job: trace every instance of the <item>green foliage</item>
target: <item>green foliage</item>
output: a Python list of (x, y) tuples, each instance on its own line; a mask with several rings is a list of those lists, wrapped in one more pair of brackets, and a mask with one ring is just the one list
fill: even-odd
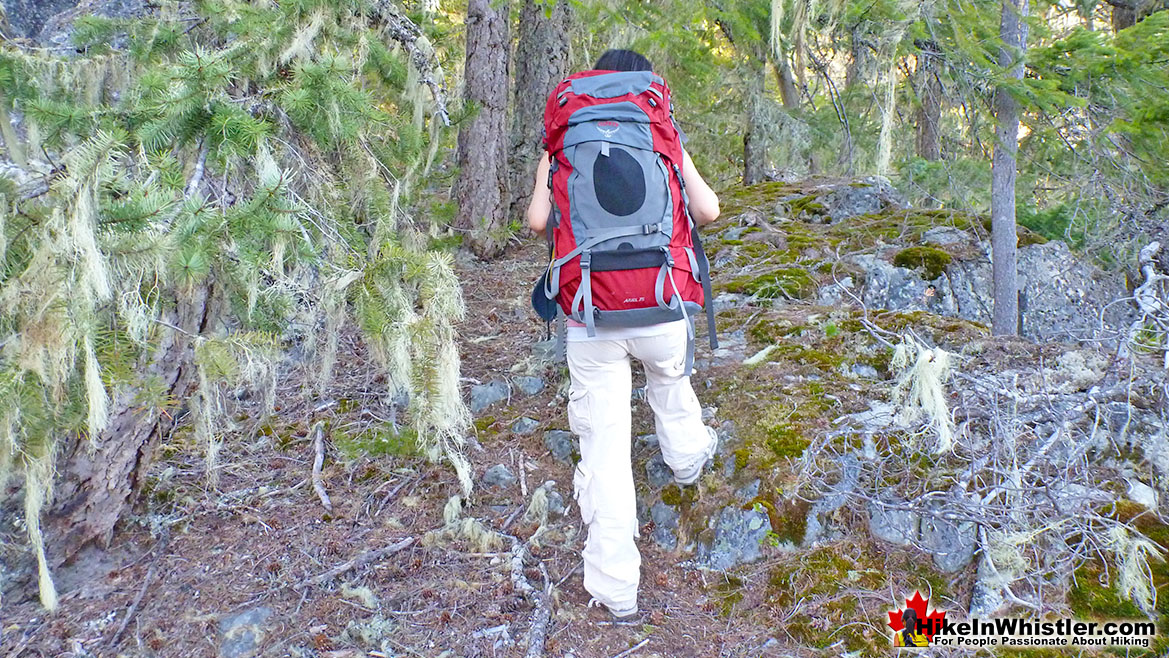
[[(39, 544), (38, 510), (50, 489), (53, 451), (79, 437), (97, 441), (113, 415), (125, 413), (123, 392), (132, 394), (133, 412), (160, 413), (178, 406), (170, 383), (140, 375), (155, 350), (180, 335), (193, 341), (197, 388), (189, 403), (196, 436), (206, 446), (209, 476), (214, 480), (220, 435), (236, 427), (233, 390), (240, 386), (261, 392), (260, 424), (273, 408), (276, 368), (301, 367), (301, 376), (329, 381), (343, 327), (356, 324), (387, 381), (386, 396), (409, 392), (410, 406), (402, 427), (339, 439), (347, 451), (448, 458), (469, 490), (469, 468), (460, 448), (470, 420), (458, 392), (458, 360), (453, 326), (463, 315), (462, 301), (449, 253), (427, 250), (432, 238), (446, 228), (451, 213), (426, 213), (419, 191), (438, 150), (450, 137), (429, 117), (430, 97), (407, 55), (381, 28), (394, 5), (354, 0), (308, 0), (263, 4), (232, 0), (204, 0), (177, 12), (167, 10), (127, 19), (79, 18), (73, 33), (78, 54), (65, 57), (0, 45), (0, 108), (22, 112), (28, 153), (41, 172), (57, 166), (50, 191), (16, 203), (7, 178), (0, 191), (0, 425), (0, 476), (24, 475), (28, 527), (42, 564), (42, 601), (56, 603)], [(179, 328), (175, 309), (209, 291), (214, 321)], [(294, 345), (308, 357), (300, 367), (285, 362)]]

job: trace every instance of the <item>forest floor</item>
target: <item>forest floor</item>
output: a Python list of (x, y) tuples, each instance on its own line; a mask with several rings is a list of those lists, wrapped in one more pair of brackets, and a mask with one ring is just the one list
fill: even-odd
[[(263, 423), (241, 416), (238, 429), (226, 434), (215, 485), (208, 484), (202, 447), (178, 432), (152, 467), (137, 512), (118, 529), (108, 550), (92, 550), (55, 574), (62, 607), (47, 615), (34, 599), (6, 600), (0, 612), (0, 655), (15, 658), (34, 656), (317, 656), (335, 658), (366, 656), (514, 656), (527, 655), (526, 635), (537, 610), (512, 584), (508, 546), (477, 547), (461, 537), (422, 541), (426, 533), (444, 528), (443, 507), (460, 489), (451, 468), (413, 456), (343, 458), (330, 446), (322, 478), (334, 509), (326, 512), (309, 482), (314, 456), (311, 428), (315, 420), (328, 419), (333, 427), (362, 428), (385, 412), (374, 402), (385, 388), (352, 337), (341, 345), (335, 385), (315, 402), (300, 398), (303, 381), (280, 382), (277, 417)], [(527, 296), (543, 262), (542, 246), (529, 243), (490, 267), (469, 261), (460, 265), (468, 313), (461, 329), (464, 386), (520, 374), (544, 376), (548, 384), (541, 393), (507, 407), (539, 421), (541, 430), (520, 436), (506, 431), (516, 417), (478, 423), (480, 438), (468, 451), (478, 481), (490, 465), (505, 464), (524, 481), (508, 490), (479, 486), (462, 514), (522, 542), (538, 529), (518, 516), (539, 484), (551, 480), (567, 504), (567, 512), (549, 521), (539, 541), (530, 545), (527, 579), (538, 588), (544, 586), (542, 568), (553, 586), (544, 655), (586, 658), (616, 656), (790, 656), (780, 620), (764, 625), (747, 617), (727, 615), (719, 593), (729, 580), (724, 574), (681, 566), (686, 555), (660, 550), (642, 534), (641, 612), (634, 621), (612, 621), (603, 608), (591, 607), (581, 580), (582, 525), (571, 499), (572, 467), (553, 458), (543, 444), (543, 429), (567, 429), (562, 368), (533, 361), (531, 346), (544, 338), (545, 327), (531, 312)], [(407, 548), (307, 587), (304, 583), (363, 554), (412, 539)], [(765, 587), (749, 587), (783, 556), (735, 573), (748, 598)], [(653, 431), (645, 405), (635, 419), (635, 431)], [(5, 558), (19, 554), (19, 534), (6, 535)], [(320, 399), (335, 403), (320, 411)]]
[[(897, 210), (837, 223), (778, 221), (772, 208), (788, 187), (769, 184), (745, 190), (726, 204), (727, 216), (707, 230), (719, 297), (730, 302), (717, 314), (723, 348), (711, 355), (700, 329), (694, 384), (707, 422), (725, 437), (714, 468), (689, 492), (651, 482), (653, 416), (643, 399), (633, 399), (634, 476), (642, 508), (640, 609), (633, 621), (613, 621), (603, 607), (590, 607), (580, 572), (584, 530), (572, 498), (572, 459), (550, 453), (544, 433), (566, 429), (567, 370), (541, 352), (546, 329), (529, 308), (529, 289), (546, 261), (542, 243), (528, 240), (491, 265), (460, 255), (457, 268), (468, 312), (459, 329), (462, 393), (469, 399), (473, 385), (509, 381), (511, 395), (478, 412), (467, 451), (477, 488), (460, 507), (450, 502), (461, 491), (453, 468), (421, 458), (406, 434), (386, 434), (398, 416), (383, 379), (355, 333), (343, 335), (333, 383), (317, 393), (301, 373), (278, 382), (276, 417), (261, 416), (259, 396), (237, 391), (238, 416), (225, 430), (214, 482), (207, 476), (206, 450), (184, 425), (164, 443), (143, 484), (139, 504), (117, 530), (108, 549), (93, 549), (54, 573), (62, 606), (48, 615), (35, 600), (34, 572), (20, 524), (0, 521), (0, 580), (9, 580), (0, 612), (0, 656), (359, 658), (363, 656), (621, 658), (864, 656), (888, 654), (893, 600), (919, 589), (937, 610), (966, 610), (976, 575), (973, 562), (941, 574), (928, 555), (876, 539), (863, 504), (840, 504), (817, 516), (811, 504), (832, 496), (845, 471), (824, 470), (811, 488), (802, 455), (815, 443), (854, 441), (838, 423), (887, 400), (891, 385), (889, 341), (907, 330), (962, 355), (963, 371), (998, 373), (1056, 361), (1069, 345), (990, 339), (983, 325), (919, 310), (896, 312), (816, 305), (815, 291), (850, 272), (839, 270), (840, 254), (870, 245), (916, 244), (924, 230), (949, 221), (976, 230), (970, 219)], [(727, 517), (768, 523), (755, 560), (720, 571), (694, 551), (720, 537)], [(662, 549), (648, 508), (677, 510), (677, 550)], [(331, 502), (328, 510), (311, 482), (319, 427), (325, 440), (321, 483)], [(876, 437), (876, 451), (891, 455), (918, 440), (902, 432)], [(1086, 612), (1109, 611), (1110, 594), (1098, 587)], [(566, 512), (546, 513), (538, 499), (554, 490)], [(492, 486), (486, 472), (503, 464), (515, 480)], [(519, 377), (539, 377), (544, 384), (536, 393), (520, 392)], [(544, 629), (543, 651), (528, 649), (532, 626)], [(634, 387), (645, 383), (635, 368)]]

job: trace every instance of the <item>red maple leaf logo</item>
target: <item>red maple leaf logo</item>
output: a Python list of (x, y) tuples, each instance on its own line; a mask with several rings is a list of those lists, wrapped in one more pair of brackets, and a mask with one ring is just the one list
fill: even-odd
[[(927, 613), (929, 599), (923, 598), (919, 591), (915, 591), (913, 599), (906, 599), (906, 606), (916, 612), (918, 620), (922, 622), (922, 632), (931, 643), (935, 632), (940, 628), (947, 612), (935, 610)], [(888, 626), (895, 632), (901, 631), (904, 627), (902, 616), (904, 609), (897, 610), (888, 612), (889, 618)]]

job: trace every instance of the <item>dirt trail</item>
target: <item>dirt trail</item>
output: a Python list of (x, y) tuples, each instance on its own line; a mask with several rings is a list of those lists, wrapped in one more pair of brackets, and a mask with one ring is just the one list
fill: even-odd
[[(262, 424), (243, 414), (225, 439), (218, 488), (207, 485), (200, 447), (181, 431), (164, 447), (145, 484), (137, 513), (121, 525), (108, 550), (89, 552), (55, 575), (63, 601), (59, 613), (49, 616), (27, 595), (36, 588), (10, 587), (3, 604), (0, 656), (329, 656), (524, 656), (529, 625), (538, 611), (513, 585), (507, 542), (484, 551), (464, 539), (424, 539), (428, 532), (444, 527), (442, 508), (459, 488), (451, 470), (411, 456), (341, 458), (336, 437), (353, 437), (393, 414), (378, 392), (384, 389), (356, 339), (342, 341), (338, 382), (317, 400), (302, 400), (300, 381), (281, 382), (278, 417)], [(636, 622), (614, 623), (599, 608), (589, 608), (580, 573), (581, 523), (571, 500), (571, 466), (552, 457), (542, 442), (545, 429), (567, 429), (561, 383), (567, 374), (558, 365), (533, 365), (531, 345), (544, 338), (545, 326), (530, 312), (527, 295), (543, 261), (542, 247), (532, 242), (494, 264), (460, 263), (469, 314), (460, 334), (465, 391), (475, 383), (535, 374), (547, 382), (541, 393), (505, 402), (477, 415), (476, 445), (468, 450), (479, 488), (461, 514), (524, 542), (538, 529), (521, 517), (533, 491), (547, 480), (568, 504), (567, 515), (554, 515), (539, 541), (532, 544), (524, 575), (535, 587), (543, 586), (541, 565), (554, 585), (544, 655), (588, 658), (620, 655), (673, 657), (788, 655), (777, 645), (759, 648), (780, 630), (724, 613), (724, 576), (678, 566), (687, 555), (662, 551), (647, 539), (651, 527), (642, 528), (642, 614)], [(327, 421), (332, 439), (322, 478), (335, 509), (326, 513), (309, 483), (313, 457), (310, 429), (318, 421)], [(416, 539), (407, 549), (314, 586), (296, 586), (366, 552), (406, 539)], [(17, 573), (27, 562), (18, 530), (6, 521), (0, 555)], [(483, 472), (497, 463), (505, 465), (523, 481), (505, 489), (482, 486)], [(764, 567), (738, 576), (742, 592), (764, 591), (752, 583), (767, 576)], [(509, 430), (524, 415), (539, 422), (537, 430), (520, 436)], [(644, 402), (636, 409), (635, 432), (653, 431)]]

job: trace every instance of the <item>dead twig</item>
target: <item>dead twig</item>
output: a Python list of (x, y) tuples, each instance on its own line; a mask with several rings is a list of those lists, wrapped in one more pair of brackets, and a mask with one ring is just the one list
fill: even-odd
[(649, 638), (646, 638), (633, 647), (613, 656), (613, 658), (624, 658), (632, 654), (647, 645), (649, 641)]
[(154, 580), (158, 564), (166, 553), (166, 548), (169, 544), (170, 538), (169, 533), (159, 543), (154, 550), (157, 554), (148, 569), (143, 582), (133, 601), (129, 607), (123, 620), (109, 642), (110, 647), (116, 646), (138, 609), (149, 587)]
[(305, 580), (293, 586), (296, 589), (303, 589), (328, 582), (337, 577), (352, 570), (362, 567), (374, 561), (390, 556), (408, 548), (415, 543), (415, 538), (408, 537), (395, 543), (385, 547), (366, 552), (321, 574)]
[(315, 455), (312, 471), (312, 482), (313, 488), (327, 512), (332, 513), (333, 507), (323, 483), (322, 472), (324, 460), (324, 440), (323, 423), (319, 422), (314, 426), (313, 433), (314, 433), (313, 444)]

